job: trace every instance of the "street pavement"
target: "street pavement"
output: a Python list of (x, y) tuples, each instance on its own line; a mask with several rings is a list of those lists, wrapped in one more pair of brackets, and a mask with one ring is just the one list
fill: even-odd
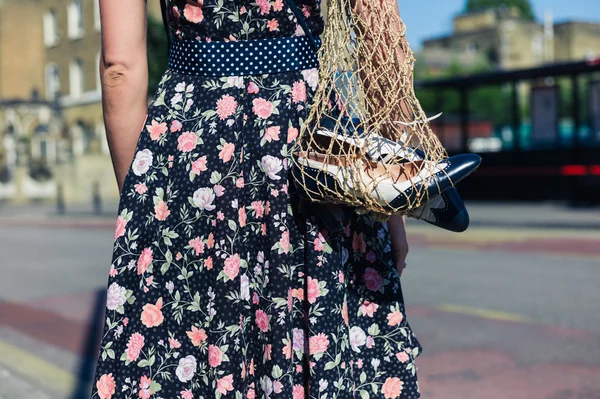
[[(422, 397), (437, 399), (600, 399), (600, 288), (600, 209), (570, 209), (558, 204), (473, 204), (469, 205), (473, 226), (463, 234), (445, 232), (418, 221), (410, 220), (408, 226), (411, 248), (402, 282), (409, 322), (425, 350), (417, 360)], [(88, 396), (96, 349), (90, 342), (96, 342), (104, 304), (104, 291), (109, 269), (114, 224), (115, 204), (105, 204), (103, 214), (95, 215), (84, 206), (67, 208), (67, 215), (56, 215), (52, 206), (0, 207), (0, 399), (80, 399)]]

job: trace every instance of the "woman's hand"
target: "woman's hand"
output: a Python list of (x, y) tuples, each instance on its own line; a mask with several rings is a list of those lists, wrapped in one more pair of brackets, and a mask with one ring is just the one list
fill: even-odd
[(407, 257), (409, 248), (407, 239), (404, 216), (398, 215), (393, 215), (388, 221), (388, 226), (392, 243), (392, 248), (397, 269), (400, 275), (402, 275), (406, 258)]

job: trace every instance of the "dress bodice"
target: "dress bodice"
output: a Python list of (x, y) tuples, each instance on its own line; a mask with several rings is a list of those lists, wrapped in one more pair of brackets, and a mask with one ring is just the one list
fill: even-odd
[[(168, 18), (171, 31), (176, 39), (192, 39), (208, 41), (250, 40), (264, 38), (297, 36), (305, 34), (287, 4), (285, 0), (168, 0)], [(321, 13), (320, 0), (295, 0), (296, 4), (302, 11), (312, 33), (318, 35), (322, 32), (324, 23)]]

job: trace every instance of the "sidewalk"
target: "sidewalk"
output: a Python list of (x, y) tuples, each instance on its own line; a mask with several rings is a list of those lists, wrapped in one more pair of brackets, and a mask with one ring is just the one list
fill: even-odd
[(39, 390), (30, 383), (13, 374), (12, 372), (0, 366), (0, 399), (32, 398), (39, 399), (53, 399), (45, 393)]

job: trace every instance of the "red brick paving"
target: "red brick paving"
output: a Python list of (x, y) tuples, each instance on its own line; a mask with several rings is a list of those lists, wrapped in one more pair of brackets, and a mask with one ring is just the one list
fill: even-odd
[(43, 343), (49, 344), (69, 351), (73, 353), (80, 353), (83, 347), (84, 341), (88, 331), (88, 325), (83, 322), (74, 321), (66, 318), (54, 312), (47, 310), (39, 310), (29, 305), (11, 302), (0, 302), (0, 326), (7, 326), (31, 337)]
[(569, 364), (545, 363), (530, 365), (519, 364), (512, 356), (496, 351), (474, 349), (441, 353), (427, 356), (423, 355), (417, 361), (421, 392), (423, 397), (429, 399), (575, 399), (600, 399), (600, 368), (583, 367)]

